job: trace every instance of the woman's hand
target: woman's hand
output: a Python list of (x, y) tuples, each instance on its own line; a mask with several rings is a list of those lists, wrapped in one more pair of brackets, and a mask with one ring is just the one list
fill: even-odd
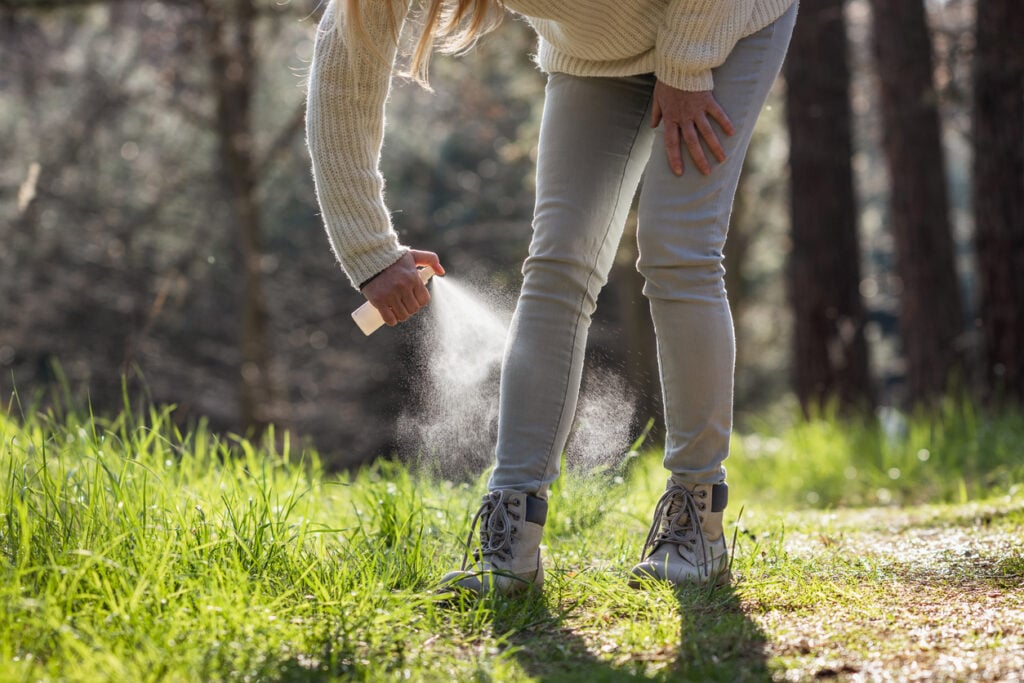
[(686, 147), (697, 169), (705, 176), (712, 170), (700, 142), (701, 137), (719, 163), (724, 162), (726, 155), (709, 119), (714, 119), (725, 134), (731, 136), (735, 131), (728, 116), (714, 98), (710, 91), (685, 91), (674, 88), (658, 80), (655, 86), (653, 98), (652, 127), (656, 127), (663, 121), (665, 125), (665, 141), (670, 169), (678, 176), (683, 175), (682, 143)]
[(446, 274), (436, 254), (426, 251), (410, 250), (396, 262), (375, 276), (361, 288), (361, 292), (377, 309), (389, 327), (405, 321), (429, 302), (430, 297), (426, 287), (419, 277), (417, 266), (429, 266), (439, 275)]

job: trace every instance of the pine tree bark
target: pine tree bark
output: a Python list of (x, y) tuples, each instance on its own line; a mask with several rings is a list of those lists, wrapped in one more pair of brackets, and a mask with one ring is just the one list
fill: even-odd
[(243, 289), (239, 343), (240, 353), (239, 401), (241, 422), (245, 427), (262, 428), (268, 421), (267, 408), (274, 396), (270, 367), (267, 307), (262, 285), (262, 266), (263, 242), (256, 191), (257, 171), (253, 145), (252, 114), (253, 89), (256, 76), (256, 58), (253, 43), (257, 10), (251, 0), (210, 0), (203, 3), (211, 53), (210, 66), (216, 98), (215, 130), (218, 138), (220, 167), (223, 183), (230, 201), (240, 253), (243, 276)]
[(961, 347), (964, 324), (949, 207), (937, 95), (933, 78), (932, 50), (923, 0), (873, 0), (873, 50), (877, 68), (881, 103), (882, 141), (890, 175), (890, 223), (896, 249), (896, 270), (903, 286), (900, 302), (901, 337), (906, 363), (907, 400), (912, 404), (933, 402), (944, 394), (953, 378), (965, 379)]
[(805, 413), (813, 413), (833, 399), (845, 410), (873, 407), (874, 396), (870, 378), (864, 330), (866, 314), (859, 290), (860, 280), (859, 247), (851, 161), (852, 142), (846, 33), (842, 0), (803, 0), (785, 69), (787, 88), (786, 106), (790, 140), (792, 246), (788, 266), (788, 294), (794, 316), (793, 380), (796, 392)]
[(979, 312), (984, 341), (984, 374), (989, 395), (1024, 401), (1024, 7), (1019, 0), (978, 0), (974, 70), (973, 137), (974, 148), (973, 179), (974, 209), (980, 297)]

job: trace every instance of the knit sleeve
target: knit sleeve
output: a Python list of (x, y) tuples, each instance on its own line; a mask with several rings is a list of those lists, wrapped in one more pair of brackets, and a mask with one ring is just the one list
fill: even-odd
[(355, 37), (354, 28), (339, 13), (343, 13), (342, 0), (331, 0), (317, 31), (308, 87), (306, 130), (317, 196), (330, 243), (338, 260), (355, 287), (397, 261), (408, 249), (400, 244), (384, 202), (384, 180), (379, 170), (379, 160), (383, 142), (385, 105), (388, 95), (397, 47), (388, 12), (391, 4), (401, 27), (409, 7), (409, 0), (372, 0), (361, 3), (361, 17), (371, 43), (369, 47)]
[(712, 69), (723, 63), (739, 40), (745, 35), (754, 10), (755, 0), (671, 0), (666, 11), (665, 21), (659, 30), (656, 42), (656, 76), (667, 84), (679, 89), (691, 91), (713, 90)]

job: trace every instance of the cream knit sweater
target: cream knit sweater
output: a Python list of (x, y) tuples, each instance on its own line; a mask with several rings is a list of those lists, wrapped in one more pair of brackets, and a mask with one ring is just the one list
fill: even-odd
[[(396, 52), (388, 21), (388, 2), (403, 23), (413, 0), (362, 0), (363, 22), (380, 55), (368, 50), (350, 36), (343, 18), (338, 29), (336, 13), (342, 10), (338, 0), (331, 0), (317, 33), (308, 91), (307, 134), (318, 199), (333, 250), (352, 283), (356, 287), (398, 260), (406, 252), (392, 226), (383, 195), (384, 181), (378, 169), (384, 129), (384, 113)], [(539, 36), (537, 63), (543, 71), (585, 76), (622, 76), (651, 73), (671, 86), (687, 90), (713, 90), (712, 69), (723, 63), (739, 39), (768, 25), (785, 12), (795, 0), (505, 0), (506, 7), (526, 17)]]

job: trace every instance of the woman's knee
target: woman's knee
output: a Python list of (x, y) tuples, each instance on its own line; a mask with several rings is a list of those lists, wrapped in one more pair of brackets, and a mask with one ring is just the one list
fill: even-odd
[(671, 301), (683, 301), (716, 303), (726, 297), (724, 278), (725, 270), (720, 259), (706, 258), (698, 260), (683, 261), (673, 264), (662, 263), (655, 266), (638, 263), (638, 269), (645, 279), (643, 294), (649, 298)]
[(593, 265), (574, 258), (554, 258), (534, 255), (527, 258), (523, 267), (524, 278), (521, 298), (539, 300), (557, 304), (575, 312), (582, 311), (587, 314), (592, 314), (596, 306), (597, 297), (606, 280), (606, 274), (599, 272)]

